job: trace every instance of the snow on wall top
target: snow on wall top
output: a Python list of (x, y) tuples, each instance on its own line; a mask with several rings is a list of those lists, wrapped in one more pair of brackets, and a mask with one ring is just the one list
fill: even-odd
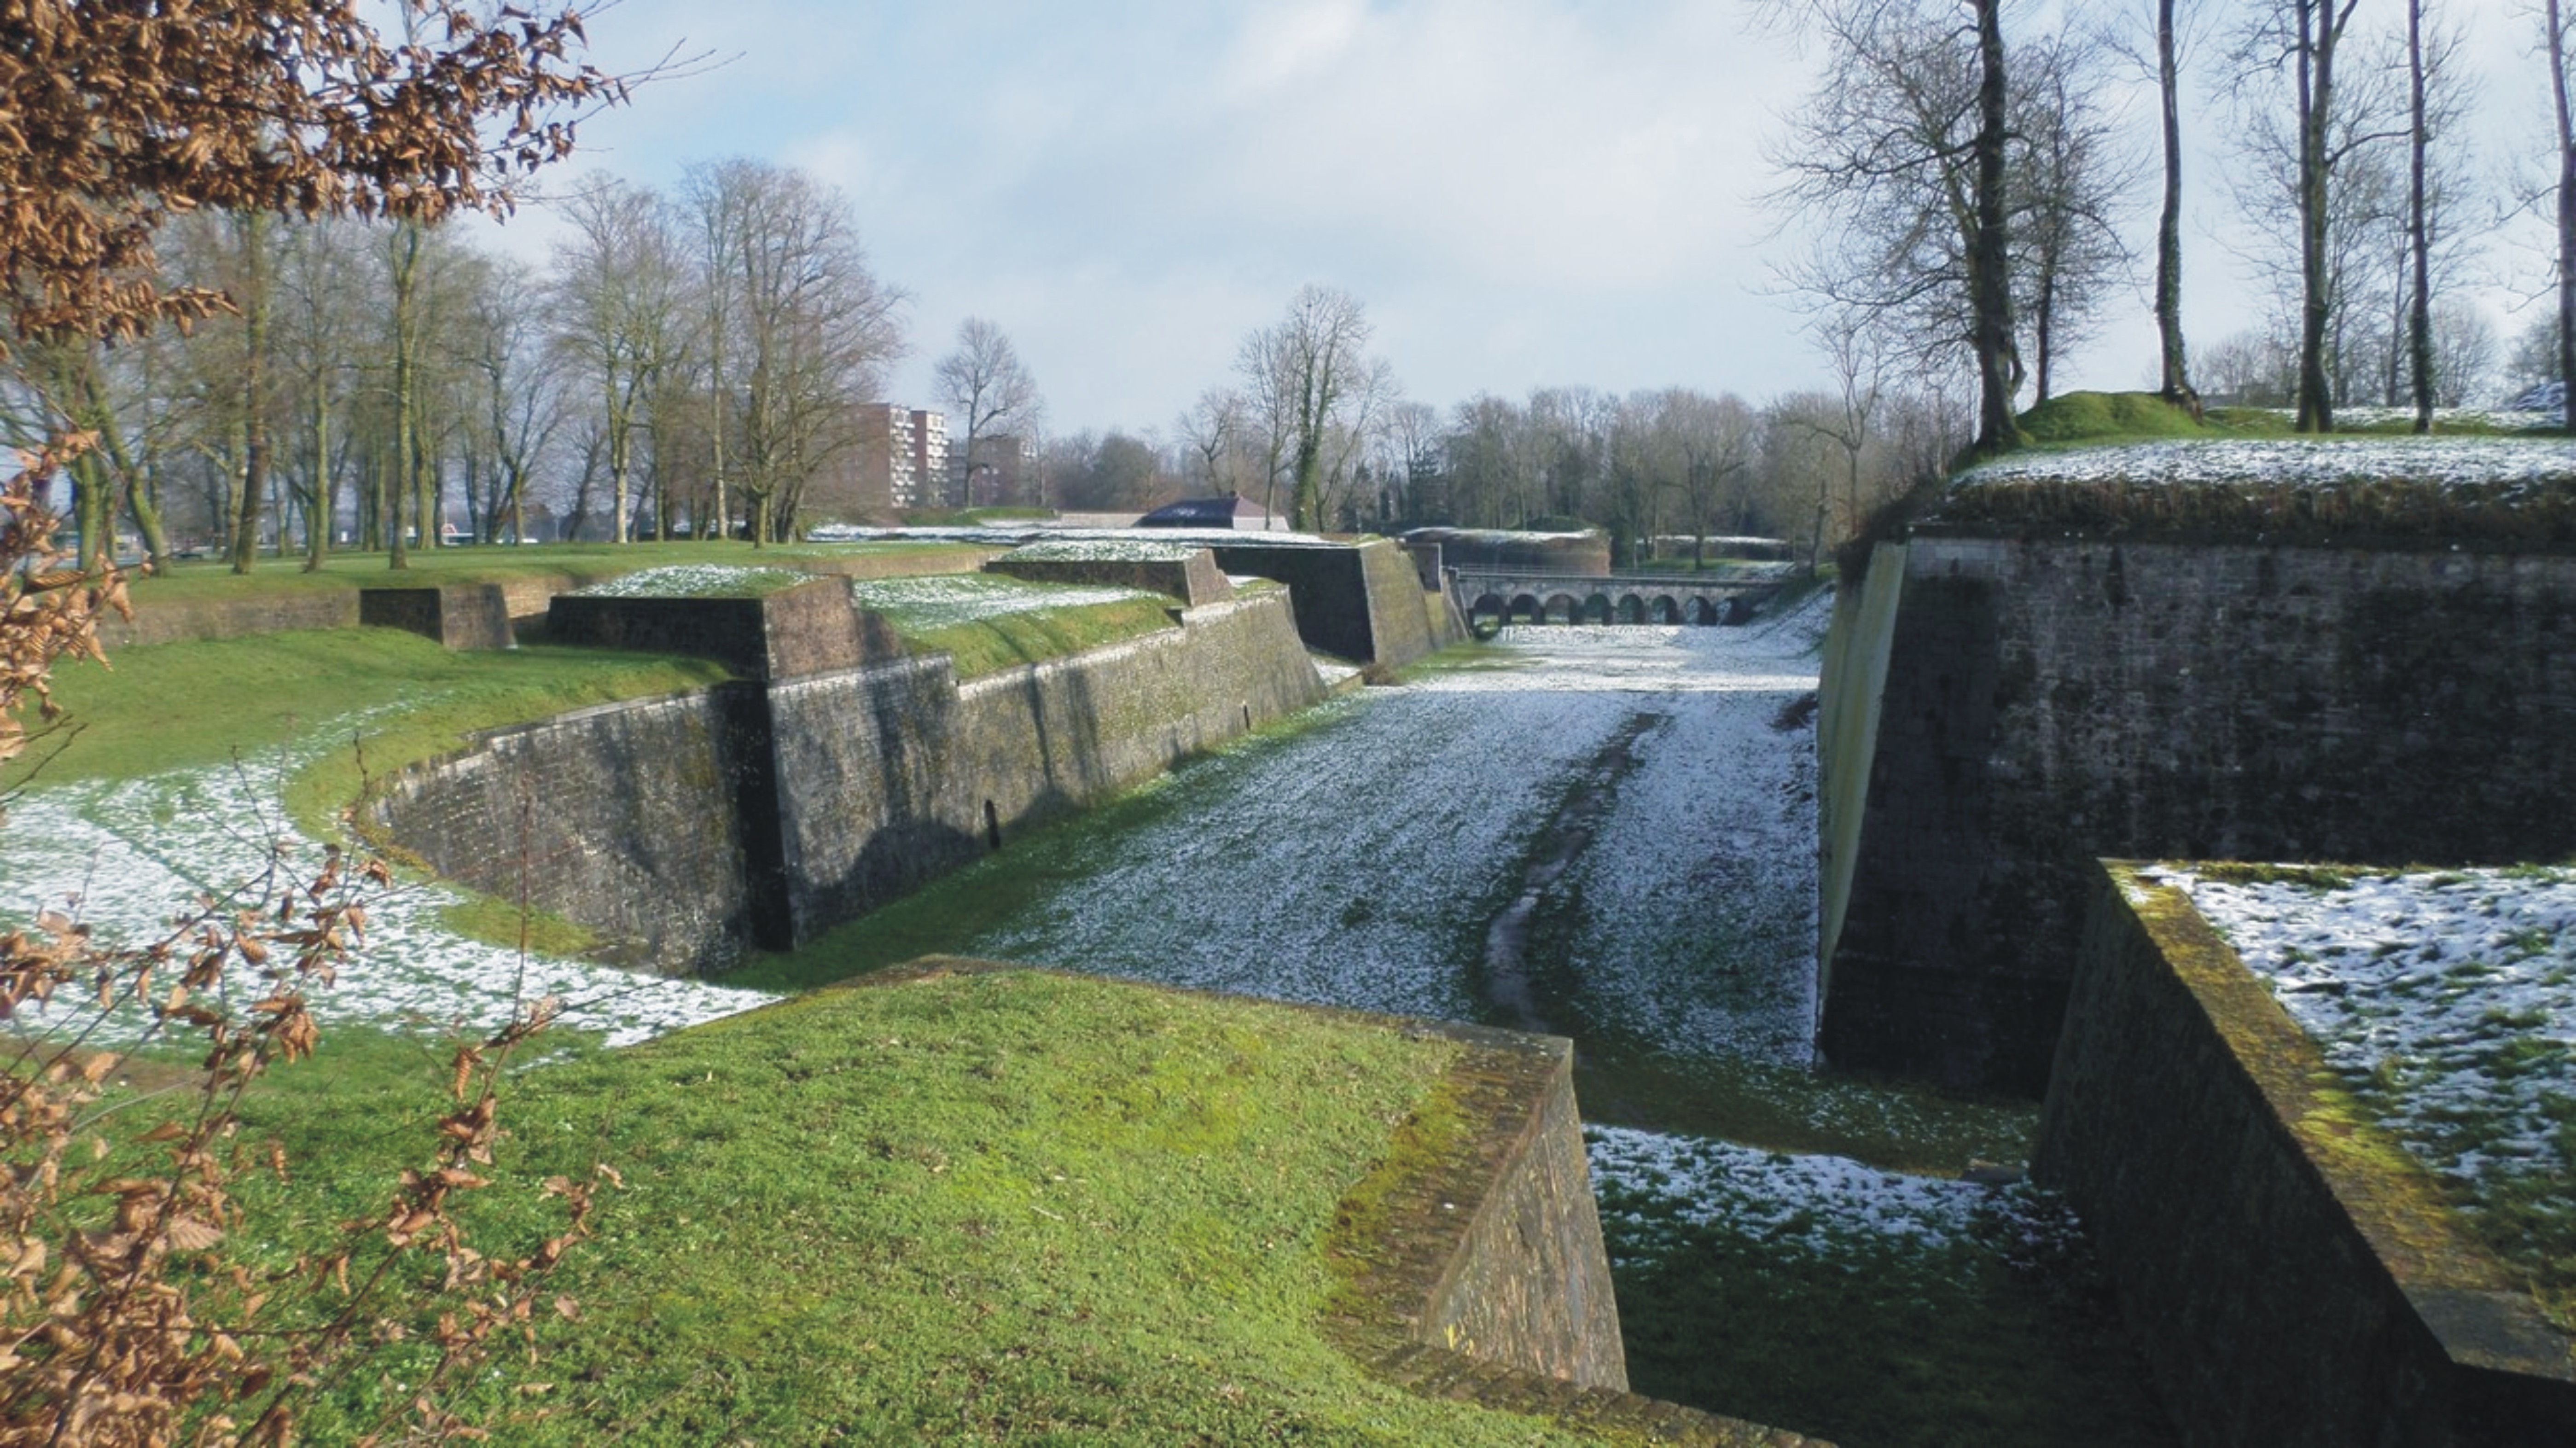
[[(2433, 1171), (2478, 1190), (2568, 1181), (2576, 1148), (2576, 867), (2367, 872), (2287, 866), (2262, 868), (2257, 879), (2214, 868), (2160, 867), (2146, 877), (2180, 886), (2385, 1126)], [(2576, 1199), (2554, 1190), (2559, 1233), (2576, 1230)]]
[(2565, 439), (2405, 437), (2285, 439), (2190, 439), (2138, 442), (2015, 454), (1970, 468), (1952, 480), (1953, 493), (2007, 484), (2046, 482), (2202, 486), (2252, 484), (2291, 488), (2397, 481), (2484, 488), (2576, 481), (2576, 443)]

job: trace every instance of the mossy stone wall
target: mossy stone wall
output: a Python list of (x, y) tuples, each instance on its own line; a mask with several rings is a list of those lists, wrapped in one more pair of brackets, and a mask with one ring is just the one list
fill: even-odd
[[(1322, 684), (1275, 592), (1181, 613), (1182, 627), (958, 685), (944, 653), (579, 712), (539, 725), (493, 733), (465, 752), (404, 771), (379, 791), (369, 808), (390, 837), (441, 873), (509, 900), (519, 898), (522, 873), (534, 904), (604, 932), (628, 958), (673, 975), (722, 970), (747, 942), (785, 950), (998, 846), (1029, 825), (1139, 783), (1180, 759), (1321, 700)], [(744, 644), (745, 653), (770, 658), (780, 646)], [(709, 617), (757, 617), (740, 606)]]
[(1253, 541), (1216, 545), (1216, 562), (1228, 573), (1266, 577), (1289, 585), (1299, 634), (1310, 647), (1356, 663), (1399, 669), (1456, 639), (1443, 637), (1422, 597), (1424, 590), (1411, 559), (1390, 540), (1374, 539), (1348, 546), (1291, 545)]
[(1034, 582), (1084, 584), (1130, 588), (1166, 594), (1185, 606), (1204, 606), (1231, 598), (1233, 587), (1209, 551), (1199, 550), (1179, 559), (1054, 558), (1021, 558), (1007, 555), (984, 564), (984, 571)]
[(426, 637), (451, 650), (502, 650), (515, 646), (512, 609), (504, 588), (495, 584), (465, 584), (439, 586), (359, 589), (359, 621), (363, 626), (397, 628)]
[(371, 817), (393, 842), (440, 875), (510, 902), (520, 898), (595, 929), (617, 962), (674, 974), (722, 970), (754, 935), (756, 915), (742, 797), (766, 767), (756, 734), (760, 699), (757, 685), (736, 684), (660, 698), (603, 705), (484, 735), (467, 751), (404, 769), (380, 784), (367, 803)]
[(2354, 1115), (2316, 1049), (2176, 888), (2141, 883), (2133, 867), (2114, 865), (2098, 877), (2032, 1168), (2037, 1180), (2064, 1193), (2087, 1224), (2167, 1407), (2190, 1443), (2240, 1445), (2498, 1445), (2576, 1442), (2576, 1345), (2550, 1327), (2503, 1267), (2458, 1231), (2436, 1185), (2391, 1139)]
[[(1834, 645), (1854, 658), (1884, 649), (1873, 728), (1837, 763), (1867, 781), (1856, 835), (1826, 863), (1843, 908), (1829, 959), (1822, 1047), (1838, 1063), (2038, 1094), (2047, 1078), (2095, 856), (2502, 863), (2576, 854), (2576, 596), (2576, 556), (2471, 550), (2120, 542), (2073, 536), (2000, 536), (1960, 530), (1919, 536), (1872, 567), (1902, 570), (1894, 609), (1838, 613), (1838, 626), (1885, 630)], [(1866, 670), (1827, 688), (1870, 687)], [(1866, 711), (1871, 701), (1835, 700), (1832, 708)]]

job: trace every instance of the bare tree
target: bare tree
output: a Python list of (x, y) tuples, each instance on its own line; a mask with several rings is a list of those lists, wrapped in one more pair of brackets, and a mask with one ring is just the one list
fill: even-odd
[(707, 278), (707, 284), (730, 288), (742, 390), (740, 429), (740, 489), (753, 508), (752, 535), (756, 545), (789, 535), (805, 485), (858, 444), (857, 405), (877, 391), (884, 366), (904, 351), (900, 317), (906, 294), (883, 283), (870, 271), (845, 199), (802, 172), (757, 161), (732, 160), (712, 168), (709, 183), (695, 194), (700, 207), (720, 207), (730, 234), (731, 273)]
[(2556, 144), (2557, 376), (2563, 388), (2562, 427), (2576, 436), (2576, 116), (2571, 116), (2570, 48), (2575, 44), (2561, 0), (2545, 0), (2545, 46), (2552, 97)]
[(1922, 0), (1840, 0), (1797, 6), (1774, 0), (1770, 14), (1825, 44), (1825, 67), (1816, 89), (1765, 154), (1787, 180), (1770, 198), (1811, 219), (1821, 239), (1811, 259), (1791, 269), (1789, 281), (1826, 309), (1863, 317), (1895, 347), (1926, 367), (1966, 355), (1980, 381), (1979, 447), (2009, 446), (2020, 438), (2012, 400), (2023, 374), (2015, 340), (2007, 169), (2011, 110), (1998, 0), (1972, 0), (1970, 25)]
[(2029, 328), (2034, 403), (2052, 397), (2055, 363), (2066, 350), (2087, 337), (2100, 308), (2129, 273), (2130, 253), (2121, 236), (2124, 194), (2132, 184), (2131, 166), (2121, 145), (2117, 121), (2096, 99), (2104, 87), (2102, 52), (2096, 42), (2062, 34), (2022, 48), (2017, 64), (2016, 149), (2010, 180), (2014, 234), (2021, 246), (2015, 262), (2022, 283), (2015, 307)]
[(575, 194), (565, 208), (573, 230), (555, 257), (555, 310), (559, 340), (588, 376), (600, 399), (601, 432), (611, 496), (610, 541), (624, 543), (630, 536), (635, 449), (646, 390), (671, 359), (681, 287), (679, 252), (662, 202), (650, 191), (611, 179)]
[(2276, 0), (2251, 21), (2238, 47), (2246, 73), (2286, 74), (2291, 102), (2289, 135), (2283, 137), (2269, 107), (2257, 112), (2257, 124), (2247, 127), (2248, 139), (2282, 165), (2296, 235), (2298, 343), (2297, 429), (2303, 432), (2332, 431), (2336, 388), (2328, 350), (2342, 300), (2336, 285), (2336, 219), (2350, 161), (2405, 133), (2387, 109), (2383, 76), (2347, 77), (2339, 63), (2358, 0)]
[(1248, 336), (1237, 361), (1260, 411), (1271, 421), (1272, 458), (1284, 457), (1290, 467), (1292, 524), (1301, 529), (1321, 527), (1335, 430), (1354, 426), (1384, 368), (1364, 352), (1372, 331), (1360, 302), (1346, 292), (1311, 284), (1298, 291), (1281, 323)]
[(1039, 420), (1044, 405), (1033, 378), (1005, 333), (994, 322), (971, 316), (959, 324), (956, 350), (941, 359), (934, 369), (934, 381), (943, 399), (965, 419), (965, 433), (958, 461), (961, 476), (971, 478), (980, 456), (979, 445), (1008, 426), (1024, 431)]
[(2159, 88), (2163, 185), (2159, 213), (2154, 309), (2159, 332), (2160, 395), (2200, 416), (2200, 400), (2189, 379), (2186, 348), (2181, 322), (2182, 260), (2181, 248), (2182, 156), (2179, 115), (2181, 44), (2177, 21), (2177, 0), (2157, 0), (2155, 67)]

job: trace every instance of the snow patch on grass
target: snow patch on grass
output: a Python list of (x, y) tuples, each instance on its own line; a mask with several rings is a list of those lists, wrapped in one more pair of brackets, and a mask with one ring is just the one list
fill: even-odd
[(964, 574), (853, 581), (850, 590), (856, 606), (886, 615), (900, 630), (927, 631), (1010, 614), (1090, 606), (1139, 599), (1163, 600), (1164, 595), (1128, 588), (1037, 583), (991, 574)]
[[(253, 876), (274, 848), (318, 863), (322, 847), (292, 830), (278, 805), (284, 780), (305, 758), (285, 752), (231, 766), (32, 790), (13, 803), (0, 846), (0, 920), (23, 925), (42, 909), (66, 906), (104, 940), (142, 943), (160, 934), (174, 909), (203, 894), (222, 895)], [(565, 1028), (603, 1033), (610, 1045), (626, 1044), (765, 1003), (770, 995), (691, 980), (673, 980), (559, 959), (531, 957), (457, 936), (441, 924), (441, 911), (460, 897), (449, 886), (414, 882), (371, 905), (366, 938), (330, 989), (317, 992), (312, 1008), (323, 1023), (360, 1021), (406, 1029), (489, 1028), (509, 1020), (518, 1003), (555, 995), (563, 1001)], [(112, 1027), (129, 1041), (143, 1028), (139, 1018)], [(345, 735), (346, 722), (313, 733), (317, 740)], [(19, 1028), (43, 1029), (41, 1016)]]
[(1954, 490), (2033, 482), (2200, 486), (2251, 484), (2292, 488), (2403, 480), (2460, 488), (2530, 485), (2576, 479), (2576, 444), (2552, 439), (2447, 438), (2438, 436), (2311, 439), (2192, 439), (2128, 443), (2011, 455), (1964, 471), (1951, 482)]
[(2576, 1164), (2576, 869), (2539, 867), (2376, 873), (2281, 866), (2274, 878), (2237, 880), (2175, 869), (2155, 876), (2179, 884), (2320, 1049), (2351, 1089), (2420, 1161), (2469, 1191), (2470, 1211), (2490, 1193), (2551, 1200), (2561, 1232), (2576, 1232), (2576, 1205), (2563, 1188)]
[(1121, 537), (1045, 539), (1016, 548), (998, 561), (1087, 562), (1184, 562), (1205, 549), (1200, 545), (1120, 536)]
[(1937, 1249), (1996, 1240), (1999, 1224), (2009, 1245), (2033, 1247), (2066, 1241), (2077, 1233), (2073, 1218), (2053, 1197), (2025, 1185), (2003, 1187), (1886, 1172), (1841, 1157), (1788, 1155), (1719, 1140), (1610, 1127), (1585, 1128), (1593, 1185), (1626, 1255), (1615, 1267), (1654, 1261), (1689, 1229), (1721, 1226), (1736, 1234), (1762, 1239), (1779, 1250), (1830, 1256), (1860, 1248)]
[(578, 596), (633, 598), (756, 598), (812, 579), (814, 575), (790, 568), (715, 564), (683, 564), (646, 568), (576, 590)]

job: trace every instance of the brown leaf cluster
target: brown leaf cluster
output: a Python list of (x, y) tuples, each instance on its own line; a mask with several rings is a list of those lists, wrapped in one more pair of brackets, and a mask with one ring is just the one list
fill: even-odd
[[(512, 1051), (552, 1015), (544, 1005), (458, 1055), (451, 1101), (420, 1166), (402, 1173), (382, 1211), (347, 1225), (332, 1248), (279, 1269), (229, 1254), (250, 1232), (232, 1185), (249, 1166), (236, 1107), (269, 1068), (311, 1055), (319, 1035), (307, 1003), (363, 940), (366, 900), (392, 883), (380, 863), (353, 867), (334, 852), (310, 868), (274, 851), (263, 873), (225, 895), (189, 902), (163, 936), (140, 944), (99, 942), (70, 909), (0, 936), (0, 1217), (0, 1444), (285, 1443), (310, 1395), (352, 1374), (380, 1344), (428, 1338), (439, 1360), (383, 1429), (413, 1442), (481, 1435), (439, 1404), (441, 1385), (512, 1337), (531, 1341), (543, 1274), (588, 1230), (590, 1183), (546, 1182), (565, 1207), (563, 1230), (524, 1257), (477, 1251), (452, 1214), (462, 1195), (489, 1186), (501, 1072)], [(256, 213), (387, 215), (432, 222), (458, 208), (507, 209), (507, 178), (568, 153), (575, 111), (623, 98), (624, 84), (572, 59), (582, 32), (572, 11), (474, 10), (451, 0), (0, 0), (0, 295), (17, 338), (129, 338), (167, 320), (183, 326), (227, 304), (215, 292), (160, 286), (150, 239), (168, 215), (206, 206)], [(27, 749), (26, 708), (52, 719), (51, 667), (63, 657), (99, 659), (98, 622), (130, 611), (120, 573), (78, 570), (57, 546), (48, 482), (95, 440), (65, 433), (0, 484), (0, 765)], [(118, 1059), (91, 1046), (110, 1019), (143, 1022), (145, 1040), (193, 1041), (204, 1053), (185, 1087), (148, 1100), (117, 1084)], [(389, 13), (402, 24), (398, 42), (364, 18)], [(285, 1154), (270, 1142), (261, 1165), (283, 1176)]]
[[(314, 216), (325, 212), (437, 219), (456, 208), (506, 209), (507, 178), (568, 154), (578, 110), (623, 99), (623, 83), (573, 59), (584, 38), (577, 14), (498, 8), (486, 15), (453, 0), (397, 0), (374, 8), (332, 0), (0, 0), (0, 275), (19, 335), (131, 337), (164, 320), (186, 325), (224, 305), (217, 293), (158, 285), (150, 237), (166, 215), (203, 206)], [(395, 41), (364, 16), (395, 10), (410, 39)]]

